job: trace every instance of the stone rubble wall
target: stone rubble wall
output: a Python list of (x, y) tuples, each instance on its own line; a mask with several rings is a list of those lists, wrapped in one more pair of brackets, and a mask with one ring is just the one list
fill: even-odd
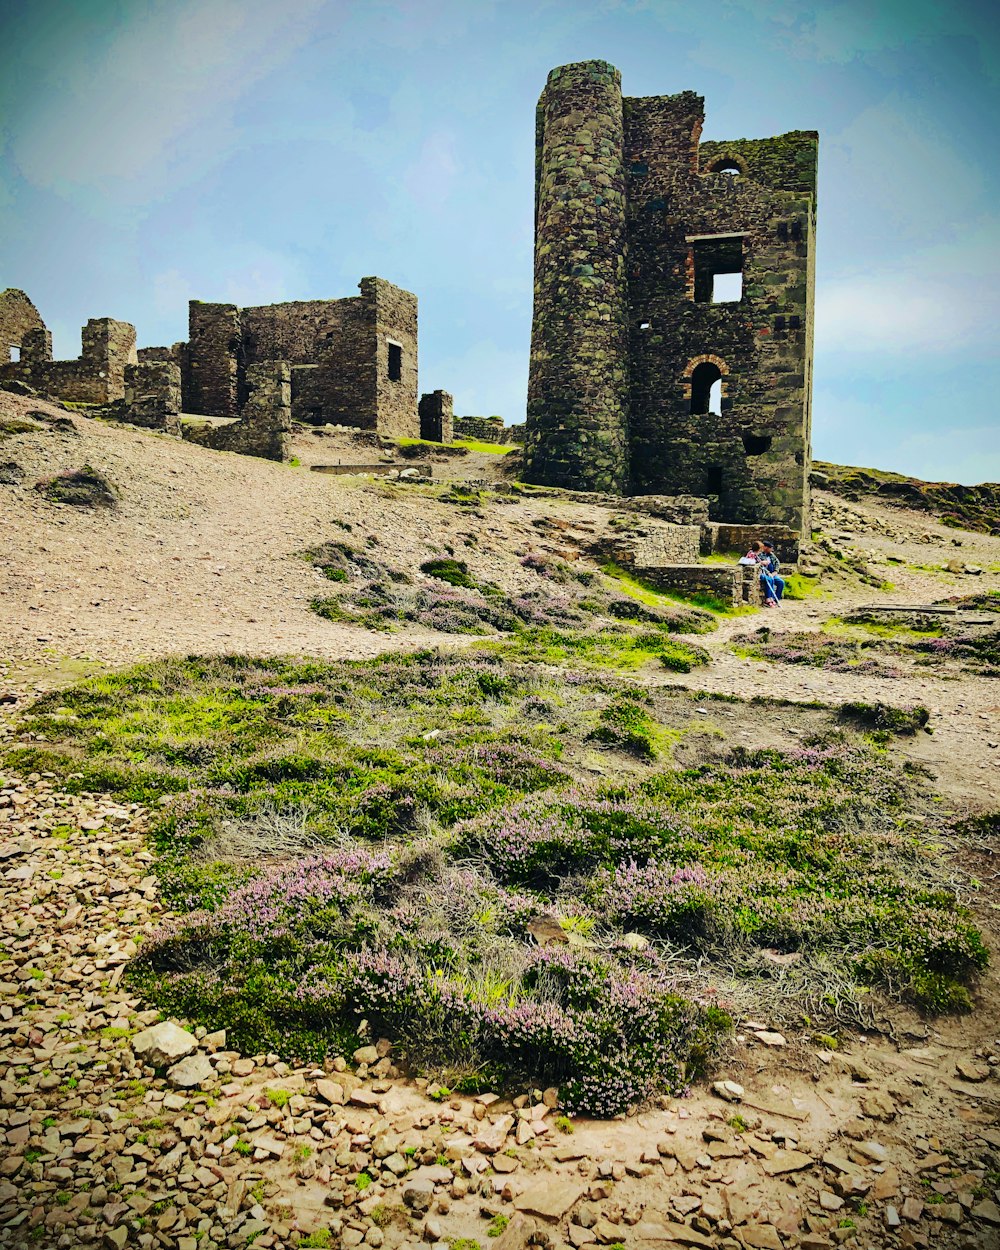
[(628, 323), (623, 112), (620, 72), (606, 62), (594, 60), (557, 68), (550, 73), (536, 112), (536, 215), (534, 311), (528, 393), (524, 475), (527, 482), (622, 494), (627, 487)]
[(420, 426), (420, 438), (424, 440), (447, 443), (453, 442), (454, 428), (453, 395), (440, 389), (420, 396), (418, 407)]
[(21, 361), (0, 366), (0, 377), (24, 382), (40, 392), (64, 401), (97, 405), (123, 400), (125, 392), (125, 371), (127, 366), (137, 361), (135, 328), (130, 324), (110, 318), (89, 319), (82, 331), (82, 354), (74, 360), (53, 360), (51, 333), (41, 324), (25, 331), (21, 341)]
[[(330, 424), (370, 430), (394, 437), (418, 437), (417, 390), (417, 297), (377, 277), (361, 279), (360, 295), (340, 300), (298, 301), (239, 309), (234, 305), (191, 302), (189, 316), (189, 342), (181, 348), (183, 407), (187, 413), (223, 417), (239, 416), (247, 400), (249, 371), (255, 366), (282, 360), (290, 365), (293, 419), (316, 425)], [(399, 380), (390, 377), (389, 354), (392, 343), (400, 347), (402, 368)]]
[(289, 460), (290, 454), (291, 413), (291, 373), (289, 365), (283, 361), (250, 366), (246, 372), (248, 395), (241, 419), (222, 425), (197, 425), (185, 424), (182, 428), (183, 438), (209, 448), (281, 461)]
[(757, 605), (761, 603), (759, 568), (736, 565), (729, 567), (675, 564), (666, 566), (657, 564), (647, 566), (635, 565), (630, 571), (660, 589), (685, 595), (706, 594), (736, 606), (746, 603)]
[(179, 365), (174, 360), (145, 360), (127, 366), (125, 372), (125, 390), (122, 419), (140, 427), (163, 430), (172, 434), (180, 434), (181, 388), (181, 373)]
[(33, 303), (23, 291), (12, 287), (0, 292), (0, 375), (8, 376), (2, 372), (10, 362), (10, 348), (18, 349), (23, 354), (23, 344), (25, 335), (31, 330), (45, 330), (44, 322)]
[(770, 524), (738, 525), (710, 523), (702, 531), (702, 554), (731, 553), (735, 556), (742, 556), (748, 551), (753, 541), (769, 540), (774, 542), (777, 556), (783, 564), (795, 564), (799, 561), (801, 539), (798, 530), (790, 527)]
[(501, 418), (495, 417), (471, 416), (454, 417), (454, 437), (489, 443), (503, 444), (506, 439), (507, 431)]
[[(700, 143), (705, 103), (696, 93), (622, 99), (618, 71), (604, 62), (588, 61), (553, 70), (537, 111), (535, 293), (524, 480), (582, 490), (707, 497), (713, 522), (784, 524), (801, 532), (808, 528), (817, 134), (801, 130), (770, 139)], [(734, 302), (712, 302), (712, 274), (742, 271), (742, 297)], [(695, 374), (701, 365), (700, 378), (721, 380), (720, 412), (701, 412)]]

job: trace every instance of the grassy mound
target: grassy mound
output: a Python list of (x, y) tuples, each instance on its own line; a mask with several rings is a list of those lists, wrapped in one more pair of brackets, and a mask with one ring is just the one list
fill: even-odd
[(765, 627), (733, 637), (731, 647), (736, 653), (756, 659), (821, 668), (828, 671), (892, 679), (904, 676), (909, 666), (928, 667), (956, 665), (962, 670), (984, 676), (1000, 676), (1000, 627), (967, 625), (950, 617), (876, 614), (860, 611), (827, 621), (822, 631), (780, 631)]
[[(631, 652), (634, 663), (643, 663), (654, 657), (683, 672), (708, 659), (703, 650), (670, 644), (668, 634), (703, 632), (716, 626), (710, 613), (660, 597), (657, 603), (644, 603), (616, 580), (540, 554), (528, 553), (521, 560), (522, 567), (537, 575), (537, 586), (512, 594), (470, 572), (466, 563), (447, 556), (423, 562), (418, 581), (345, 541), (328, 543), (302, 554), (340, 588), (333, 595), (314, 598), (311, 609), (328, 619), (382, 631), (413, 625), (448, 633), (525, 635), (516, 651), (521, 657), (542, 660), (546, 649), (582, 632), (594, 636), (593, 644), (581, 645), (594, 662), (615, 664), (619, 652)], [(636, 641), (642, 634), (647, 640), (641, 647)]]
[[(700, 702), (684, 691), (501, 659), (420, 654), (361, 662), (196, 658), (143, 665), (42, 698), (24, 723), (36, 742), (7, 752), (7, 768), (53, 772), (70, 789), (106, 792), (148, 804), (163, 890), (182, 915), (145, 944), (130, 974), (135, 987), (164, 1008), (230, 1031), (235, 1045), (303, 1058), (346, 1049), (361, 1017), (396, 1040), (404, 1058), (468, 1089), (522, 1080), (558, 1085), (566, 1108), (598, 1115), (615, 1115), (659, 1090), (678, 1090), (704, 1067), (728, 1023), (719, 985), (769, 991), (780, 974), (783, 997), (817, 1019), (854, 1010), (873, 985), (937, 1011), (969, 1006), (968, 985), (987, 958), (978, 934), (935, 865), (924, 823), (936, 810), (919, 779), (855, 730), (836, 730), (832, 714), (782, 708), (781, 717), (811, 717), (827, 726), (813, 744), (788, 753), (729, 750)], [(720, 724), (741, 705), (718, 702)], [(767, 701), (758, 701), (747, 720), (768, 715)]]
[(99, 471), (86, 464), (81, 470), (63, 472), (39, 481), (34, 485), (37, 491), (52, 502), (90, 508), (112, 508), (117, 505), (118, 496), (110, 481)]
[(868, 497), (930, 513), (942, 524), (983, 533), (1000, 534), (1000, 483), (985, 483), (974, 486), (937, 482), (928, 482), (887, 471), (838, 465), (817, 461), (813, 465), (814, 470), (822, 475), (824, 488), (854, 501)]

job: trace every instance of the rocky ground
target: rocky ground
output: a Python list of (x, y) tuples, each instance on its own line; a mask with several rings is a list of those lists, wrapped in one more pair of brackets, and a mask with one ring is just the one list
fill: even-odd
[[(224, 1246), (444, 1246), (469, 1239), (482, 1246), (775, 1248), (1000, 1246), (1000, 1048), (996, 970), (985, 975), (973, 1017), (927, 1022), (900, 1010), (890, 1035), (854, 1036), (834, 1051), (815, 1041), (810, 1026), (782, 1037), (763, 1020), (739, 1020), (737, 1038), (709, 1086), (617, 1122), (566, 1121), (552, 1108), (553, 1092), (527, 1090), (516, 1100), (458, 1097), (397, 1073), (384, 1039), (314, 1070), (228, 1050), (225, 1036), (163, 1023), (121, 984), (136, 944), (163, 921), (141, 808), (56, 792), (50, 779), (35, 774), (0, 787), (0, 989), (0, 1247), (132, 1246), (200, 1250)], [(525, 549), (578, 553), (602, 523), (595, 510), (550, 499), (492, 506), (480, 516), (395, 488), (228, 456), (72, 417), (72, 431), (50, 426), (5, 438), (0, 459), (18, 465), (22, 481), (4, 488), (0, 532), (9, 550), (0, 627), (0, 696), (6, 697), (0, 740), (16, 738), (17, 703), (95, 666), (181, 651), (308, 652), (344, 656), (420, 644), (417, 634), (373, 635), (316, 618), (307, 608), (318, 575), (292, 553), (353, 528), (406, 566), (450, 547), (500, 581)], [(942, 796), (971, 812), (997, 806), (997, 680), (945, 673), (901, 678), (891, 691), (864, 676), (760, 664), (731, 654), (726, 641), (748, 622), (739, 617), (701, 639), (714, 656), (697, 685), (738, 695), (766, 688), (794, 699), (888, 698), (930, 706), (933, 730), (907, 749), (935, 771)], [(823, 594), (781, 608), (783, 623), (801, 628), (859, 602), (923, 602), (999, 582), (1000, 539), (945, 529), (918, 515), (820, 497), (823, 536), (896, 584), (889, 593), (851, 577), (824, 577)], [(109, 474), (123, 497), (116, 511), (91, 514), (49, 503), (31, 489), (36, 476), (87, 463)], [(954, 858), (954, 882), (968, 896), (995, 952), (999, 903), (991, 847), (986, 841)], [(497, 474), (485, 456), (453, 472), (457, 477)], [(6, 415), (38, 403), (0, 395)]]

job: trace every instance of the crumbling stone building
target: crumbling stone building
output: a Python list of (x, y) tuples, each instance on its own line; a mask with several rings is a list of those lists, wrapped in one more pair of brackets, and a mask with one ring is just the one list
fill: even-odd
[(417, 297), (376, 276), (361, 279), (359, 296), (336, 300), (301, 301), (247, 308), (226, 304), (190, 301), (188, 342), (169, 348), (143, 349), (142, 359), (162, 359), (164, 353), (174, 356), (180, 368), (184, 413), (221, 417), (238, 417), (248, 399), (248, 379), (253, 368), (285, 361), (291, 368), (291, 411), (293, 419), (314, 424), (338, 424), (395, 437), (419, 437), (417, 387)]
[(708, 497), (712, 520), (736, 524), (767, 522), (802, 532), (808, 512), (817, 134), (801, 130), (770, 139), (700, 142), (705, 102), (694, 93), (623, 99), (619, 71), (602, 60), (557, 67), (550, 75), (537, 109), (535, 292), (525, 454), (527, 481), (593, 491)]
[(31, 301), (23, 291), (9, 288), (0, 294), (0, 379), (21, 381), (39, 391), (55, 395), (66, 401), (89, 404), (103, 404), (124, 399), (126, 368), (137, 362), (136, 331), (131, 324), (110, 318), (89, 319), (81, 331), (82, 347), (80, 356), (73, 360), (53, 360), (51, 335)]

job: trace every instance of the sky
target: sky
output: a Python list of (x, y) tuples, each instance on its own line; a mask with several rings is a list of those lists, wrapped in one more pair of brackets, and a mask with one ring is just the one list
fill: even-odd
[(80, 326), (91, 316), (113, 316), (136, 324), (141, 346), (185, 339), (189, 298), (247, 304), (354, 295), (360, 277), (375, 273), (419, 295), (421, 391), (451, 390), (458, 413), (501, 414), (510, 424), (524, 419), (531, 317), (534, 106), (552, 66), (597, 57), (620, 67), (625, 95), (669, 94), (689, 88), (706, 97), (705, 139), (765, 137), (800, 128), (821, 132), (813, 443), (816, 458), (968, 483), (999, 479), (1000, 169), (997, 153), (1000, 22), (987, 0), (697, 0), (49, 0), (0, 0), (0, 285), (25, 289), (52, 330), (57, 357), (77, 356)]

